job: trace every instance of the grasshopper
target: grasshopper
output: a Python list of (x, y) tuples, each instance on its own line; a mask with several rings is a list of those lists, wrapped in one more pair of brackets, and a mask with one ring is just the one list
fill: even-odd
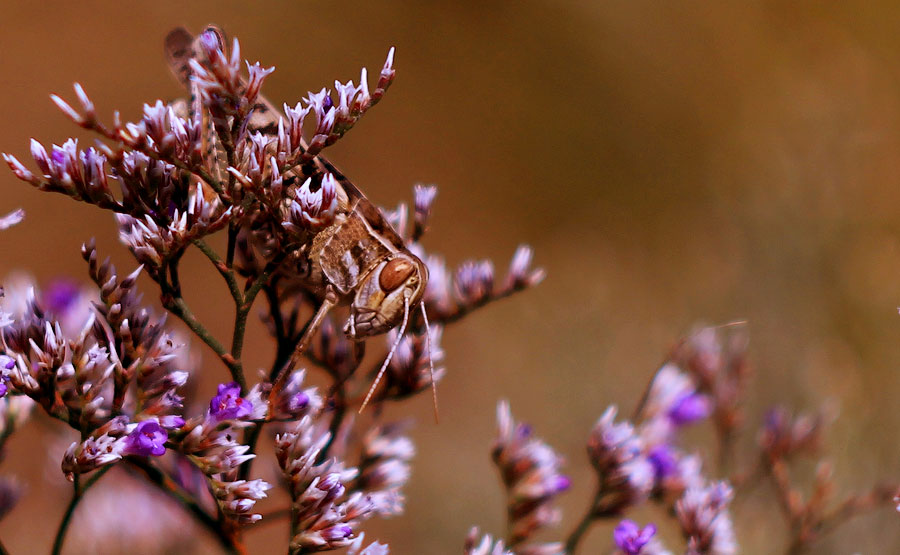
[[(383, 334), (399, 326), (399, 333), (382, 365), (359, 410), (363, 410), (371, 399), (409, 323), (411, 311), (420, 306), (426, 329), (426, 345), (429, 355), (434, 409), (437, 420), (437, 399), (427, 317), (423, 300), (428, 278), (427, 265), (410, 251), (402, 237), (397, 233), (383, 215), (349, 179), (324, 157), (318, 156), (314, 161), (314, 172), (322, 175), (331, 174), (337, 185), (338, 206), (334, 222), (314, 235), (298, 249), (305, 252), (307, 269), (300, 278), (301, 286), (320, 301), (320, 306), (308, 324), (292, 355), (275, 380), (272, 391), (277, 392), (308, 346), (329, 312), (337, 306), (349, 306), (349, 317), (343, 329), (349, 339), (358, 343), (369, 337)], [(192, 93), (191, 109), (198, 113), (205, 113), (198, 101), (199, 96), (191, 79), (190, 59), (199, 57), (200, 50), (194, 37), (183, 28), (176, 28), (165, 38), (166, 55), (173, 73)], [(248, 130), (272, 135), (278, 128), (280, 112), (268, 101), (261, 96), (249, 115)], [(216, 158), (215, 133), (207, 132), (208, 155)], [(219, 39), (224, 48), (224, 38), (218, 29), (210, 27)]]

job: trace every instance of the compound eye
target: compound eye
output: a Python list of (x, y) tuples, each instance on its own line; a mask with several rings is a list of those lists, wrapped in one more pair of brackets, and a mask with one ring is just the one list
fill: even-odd
[(389, 261), (383, 268), (380, 273), (379, 280), (379, 285), (386, 293), (394, 290), (404, 283), (414, 270), (413, 264), (408, 260), (401, 258), (396, 258)]

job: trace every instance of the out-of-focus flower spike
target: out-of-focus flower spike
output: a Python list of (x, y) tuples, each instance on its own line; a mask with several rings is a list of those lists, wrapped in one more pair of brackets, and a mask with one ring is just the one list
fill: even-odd
[(676, 517), (684, 536), (688, 539), (688, 553), (710, 553), (729, 555), (738, 551), (728, 506), (733, 496), (732, 488), (725, 482), (718, 482), (702, 488), (689, 488), (675, 506)]
[(427, 231), (433, 203), (437, 194), (437, 187), (433, 185), (414, 185), (414, 217), (415, 227), (412, 240), (416, 241)]
[(0, 216), (0, 230), (4, 230), (9, 228), (19, 223), (23, 220), (25, 216), (25, 212), (23, 209), (19, 208), (3, 216)]
[(514, 553), (506, 549), (502, 540), (499, 540), (495, 543), (490, 535), (487, 534), (480, 538), (480, 533), (478, 527), (472, 527), (465, 541), (464, 548), (465, 555), (514, 555)]
[(361, 532), (351, 544), (348, 548), (347, 555), (389, 555), (389, 545), (380, 543), (378, 541), (374, 541), (364, 548), (362, 546), (364, 540), (365, 534)]
[(589, 458), (596, 470), (601, 490), (607, 493), (593, 509), (597, 515), (606, 515), (617, 514), (627, 508), (643, 501), (648, 497), (654, 484), (656, 472), (654, 467), (643, 454), (644, 446), (642, 439), (635, 434), (633, 426), (628, 422), (615, 423), (617, 411), (616, 406), (611, 406), (604, 413), (594, 426), (589, 438), (587, 448)]
[(625, 519), (620, 522), (614, 530), (613, 534), (614, 542), (623, 555), (640, 555), (645, 552), (644, 549), (650, 542), (655, 534), (657, 529), (655, 525), (651, 523), (642, 528), (638, 524), (631, 520)]
[(74, 90), (79, 101), (81, 103), (84, 114), (84, 118), (88, 123), (93, 122), (96, 118), (96, 114), (94, 105), (80, 84), (76, 82), (73, 86)]
[(533, 256), (533, 251), (529, 245), (520, 245), (517, 249), (512, 259), (506, 281), (505, 288), (510, 289), (519, 289), (533, 286), (539, 284), (545, 277), (547, 272), (542, 268), (531, 268), (531, 264)]
[(52, 102), (68, 117), (75, 123), (80, 126), (84, 125), (86, 123), (86, 119), (69, 105), (69, 104), (56, 94), (51, 94), (50, 97)]
[(470, 305), (475, 305), (488, 299), (493, 292), (493, 264), (487, 260), (464, 262), (458, 269), (454, 280), (455, 292), (460, 302)]
[(508, 402), (502, 400), (497, 407), (498, 435), (492, 451), (492, 457), (499, 470), (503, 482), (507, 489), (507, 512), (509, 516), (508, 537), (510, 547), (527, 549), (530, 545), (522, 546), (537, 530), (558, 523), (562, 513), (555, 504), (556, 498), (571, 486), (570, 479), (559, 471), (563, 461), (550, 446), (532, 435), (530, 426), (516, 423), (512, 416)]

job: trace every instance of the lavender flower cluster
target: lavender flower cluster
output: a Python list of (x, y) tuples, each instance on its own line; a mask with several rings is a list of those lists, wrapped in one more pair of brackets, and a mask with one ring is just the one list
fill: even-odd
[[(620, 419), (615, 405), (607, 408), (589, 433), (586, 443), (587, 458), (596, 471), (596, 488), (586, 511), (562, 542), (536, 541), (534, 533), (560, 523), (559, 496), (572, 486), (571, 480), (561, 473), (562, 457), (534, 435), (530, 426), (514, 421), (507, 401), (498, 405), (498, 437), (492, 454), (508, 496), (506, 539), (497, 541), (473, 528), (466, 542), (466, 554), (574, 554), (593, 524), (606, 520), (616, 523), (611, 538), (613, 552), (628, 555), (656, 555), (672, 553), (656, 533), (663, 527), (680, 531), (684, 553), (725, 555), (739, 552), (730, 506), (738, 490), (746, 491), (761, 480), (771, 480), (776, 486), (789, 527), (789, 553), (800, 553), (842, 522), (861, 513), (892, 502), (900, 485), (885, 483), (833, 504), (834, 479), (830, 463), (821, 460), (809, 502), (789, 479), (788, 462), (799, 454), (816, 455), (822, 451), (824, 429), (831, 417), (826, 410), (820, 414), (794, 417), (782, 408), (768, 413), (758, 431), (758, 463), (733, 471), (734, 439), (745, 417), (742, 407), (749, 376), (746, 358), (746, 335), (740, 327), (701, 328), (679, 343), (653, 376), (631, 419)], [(682, 429), (708, 421), (715, 433), (719, 450), (718, 464), (712, 467), (683, 443)], [(624, 516), (648, 504), (659, 506), (662, 520), (642, 525)]]
[[(147, 104), (139, 121), (103, 123), (87, 93), (76, 83), (77, 109), (54, 94), (53, 101), (75, 124), (99, 135), (96, 145), (83, 149), (74, 138), (49, 147), (32, 140), (34, 171), (10, 154), (2, 155), (16, 176), (40, 190), (58, 193), (109, 212), (138, 266), (122, 276), (89, 240), (82, 249), (92, 288), (61, 281), (42, 291), (27, 280), (9, 278), (0, 298), (0, 447), (37, 410), (74, 434), (58, 463), (73, 492), (54, 540), (53, 553), (61, 552), (68, 536), (89, 552), (103, 534), (137, 552), (162, 552), (187, 545), (191, 527), (124, 537), (128, 526), (96, 527), (97, 523), (123, 523), (125, 517), (108, 500), (127, 491), (135, 511), (158, 507), (160, 496), (173, 500), (228, 553), (244, 553), (246, 536), (260, 521), (287, 520), (289, 554), (342, 550), (351, 555), (386, 555), (387, 544), (365, 541), (364, 522), (403, 514), (415, 450), (406, 422), (387, 421), (379, 409), (355, 416), (369, 400), (378, 405), (417, 396), (447, 375), (441, 343), (443, 328), (487, 304), (539, 284), (545, 273), (532, 267), (532, 249), (519, 246), (504, 277), (497, 277), (491, 261), (466, 261), (455, 270), (421, 244), (438, 190), (431, 185), (414, 187), (412, 209), (378, 210), (322, 153), (342, 137), (384, 96), (395, 77), (393, 48), (371, 89), (364, 68), (358, 84), (337, 82), (278, 112), (260, 93), (272, 69), (242, 61), (237, 39), (229, 49), (222, 33), (212, 26), (195, 38), (178, 28), (167, 37), (166, 50), (174, 72), (190, 92), (190, 100)], [(613, 551), (629, 555), (669, 553), (659, 531), (678, 530), (686, 554), (727, 554), (739, 551), (730, 505), (737, 494), (761, 480), (773, 481), (788, 525), (791, 552), (800, 552), (853, 515), (892, 501), (899, 488), (888, 483), (835, 503), (832, 465), (821, 461), (808, 500), (790, 477), (790, 463), (799, 456), (820, 455), (828, 413), (797, 417), (785, 409), (772, 410), (760, 428), (756, 464), (739, 467), (733, 446), (747, 419), (741, 404), (748, 386), (747, 341), (741, 326), (699, 329), (676, 346), (651, 380), (631, 419), (609, 406), (585, 437), (587, 460), (596, 472), (596, 485), (584, 515), (560, 541), (545, 540), (563, 520), (559, 496), (589, 490), (563, 473), (564, 458), (513, 415), (508, 401), (497, 405), (498, 434), (490, 454), (506, 491), (507, 531), (501, 538), (472, 529), (463, 542), (465, 553), (535, 555), (574, 553), (596, 522), (611, 521)], [(180, 260), (191, 249), (201, 252), (224, 281), (235, 307), (231, 341), (216, 338), (190, 308), (179, 278)], [(350, 309), (386, 319), (388, 302), (401, 302), (403, 319), (369, 340), (355, 335), (353, 313), (344, 327), (336, 318), (348, 310), (335, 307), (336, 267), (352, 278), (375, 275), (379, 279), (351, 282), (382, 304), (365, 306), (358, 291), (343, 291)], [(252, 384), (243, 364), (247, 323), (260, 297), (265, 301), (262, 322), (274, 340), (272, 366)], [(184, 329), (213, 352), (225, 371), (215, 391), (196, 392), (200, 369)], [(683, 438), (685, 428), (708, 422), (717, 439), (718, 461), (712, 466)], [(84, 496), (112, 468), (115, 489), (97, 486), (106, 496), (93, 502), (104, 516), (82, 526)], [(0, 477), (0, 519), (13, 509), (24, 488), (14, 478)], [(427, 265), (427, 275), (414, 276), (411, 266), (373, 258), (384, 245)], [(158, 286), (163, 315), (145, 303), (136, 286), (143, 273)], [(271, 441), (278, 470), (273, 478), (253, 465), (265, 440)], [(389, 295), (413, 276), (423, 280), (420, 307), (410, 302), (415, 292), (391, 301)], [(284, 490), (289, 505), (264, 515), (258, 505), (275, 487)], [(660, 521), (638, 524), (632, 512), (647, 505), (659, 507)], [(23, 221), (20, 209), (0, 218), (0, 231)], [(224, 252), (211, 247), (212, 235), (223, 235)], [(365, 346), (380, 348), (375, 358), (364, 356)], [(184, 325), (171, 326), (169, 314)]]
[[(355, 422), (353, 414), (378, 367), (386, 373), (371, 402), (378, 404), (402, 400), (430, 388), (445, 375), (441, 338), (443, 326), (490, 302), (537, 284), (544, 272), (530, 268), (531, 249), (519, 248), (506, 278), (496, 286), (490, 262), (464, 262), (456, 273), (420, 245), (438, 189), (416, 185), (411, 217), (404, 204), (394, 211), (378, 211), (322, 154), (382, 98), (395, 77), (393, 48), (371, 89), (364, 68), (358, 84), (337, 82), (278, 112), (260, 93), (264, 80), (274, 69), (242, 61), (237, 39), (228, 48), (222, 32), (211, 26), (195, 39), (184, 29), (173, 30), (165, 42), (171, 66), (191, 94), (191, 100), (145, 104), (141, 120), (124, 123), (116, 112), (110, 125), (103, 123), (87, 93), (76, 83), (77, 108), (54, 94), (51, 99), (75, 124), (100, 135), (96, 145), (84, 148), (74, 138), (48, 147), (32, 139), (33, 170), (10, 154), (2, 155), (16, 176), (40, 190), (59, 193), (113, 214), (121, 242), (132, 252), (138, 268), (122, 276), (88, 241), (82, 248), (93, 290), (66, 283), (41, 292), (32, 282), (9, 283), (0, 310), (0, 445), (23, 423), (35, 406), (78, 433), (59, 461), (63, 475), (73, 484), (73, 493), (54, 542), (53, 553), (59, 553), (82, 498), (112, 467), (141, 478), (178, 503), (229, 552), (243, 552), (246, 532), (264, 517), (257, 506), (276, 486), (286, 490), (291, 504), (267, 518), (288, 517), (290, 553), (344, 550), (354, 555), (387, 554), (385, 543), (364, 543), (363, 522), (401, 514), (415, 449), (404, 423), (385, 421), (377, 409)], [(343, 331), (335, 319), (341, 310), (324, 311), (336, 280), (323, 258), (331, 243), (340, 247), (337, 261), (350, 271), (371, 271), (373, 251), (327, 241), (352, 233), (356, 215), (374, 240), (427, 261), (428, 267), (421, 308), (399, 327), (366, 343), (384, 349), (373, 369), (362, 369), (364, 339)], [(179, 280), (179, 262), (190, 248), (202, 253), (224, 280), (236, 308), (231, 344), (216, 338), (191, 310)], [(182, 331), (144, 303), (136, 284), (143, 273), (159, 287), (161, 305), (220, 359), (228, 375), (212, 393), (194, 392), (200, 370)], [(274, 339), (272, 368), (253, 385), (243, 367), (244, 332), (259, 297), (267, 306), (262, 319)], [(259, 477), (253, 464), (263, 439), (273, 442), (281, 479)], [(0, 517), (12, 509), (23, 488), (13, 479), (0, 479)], [(304, 360), (332, 383), (323, 389), (308, 385)], [(23, 221), (22, 210), (0, 218), (0, 231)], [(217, 233), (225, 236), (225, 252), (216, 251), (206, 240)], [(383, 273), (376, 281), (387, 296), (396, 286)], [(149, 553), (171, 544), (135, 546)], [(303, 339), (314, 321), (319, 333)], [(75, 527), (74, 541), (86, 545)]]

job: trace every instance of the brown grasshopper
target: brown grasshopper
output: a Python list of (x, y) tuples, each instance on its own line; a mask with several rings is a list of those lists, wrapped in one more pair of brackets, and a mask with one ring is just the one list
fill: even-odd
[[(423, 300), (429, 273), (426, 264), (408, 249), (403, 239), (364, 194), (332, 164), (321, 155), (314, 162), (318, 173), (333, 175), (338, 187), (338, 207), (333, 224), (317, 233), (303, 246), (308, 260), (308, 270), (301, 279), (304, 288), (322, 302), (307, 326), (290, 359), (275, 379), (272, 392), (280, 390), (290, 370), (298, 365), (299, 360), (327, 315), (337, 305), (348, 305), (351, 312), (343, 331), (349, 339), (357, 343), (368, 337), (383, 334), (399, 326), (400, 331), (381, 367), (359, 410), (363, 410), (373, 395), (409, 323), (411, 310), (420, 305), (427, 331), (428, 321)], [(184, 28), (176, 28), (167, 35), (165, 43), (167, 58), (175, 76), (197, 96), (191, 78), (190, 60), (198, 56), (200, 51), (193, 37)], [(248, 130), (272, 134), (278, 129), (280, 113), (270, 102), (261, 97), (249, 116)], [(437, 419), (437, 400), (433, 364), (430, 354), (430, 333), (426, 332), (426, 343), (429, 354), (434, 408)], [(225, 44), (221, 32), (213, 27), (209, 27), (219, 38), (221, 46)], [(211, 152), (215, 147), (214, 136), (208, 142)], [(192, 101), (193, 110), (200, 109), (195, 97)]]

